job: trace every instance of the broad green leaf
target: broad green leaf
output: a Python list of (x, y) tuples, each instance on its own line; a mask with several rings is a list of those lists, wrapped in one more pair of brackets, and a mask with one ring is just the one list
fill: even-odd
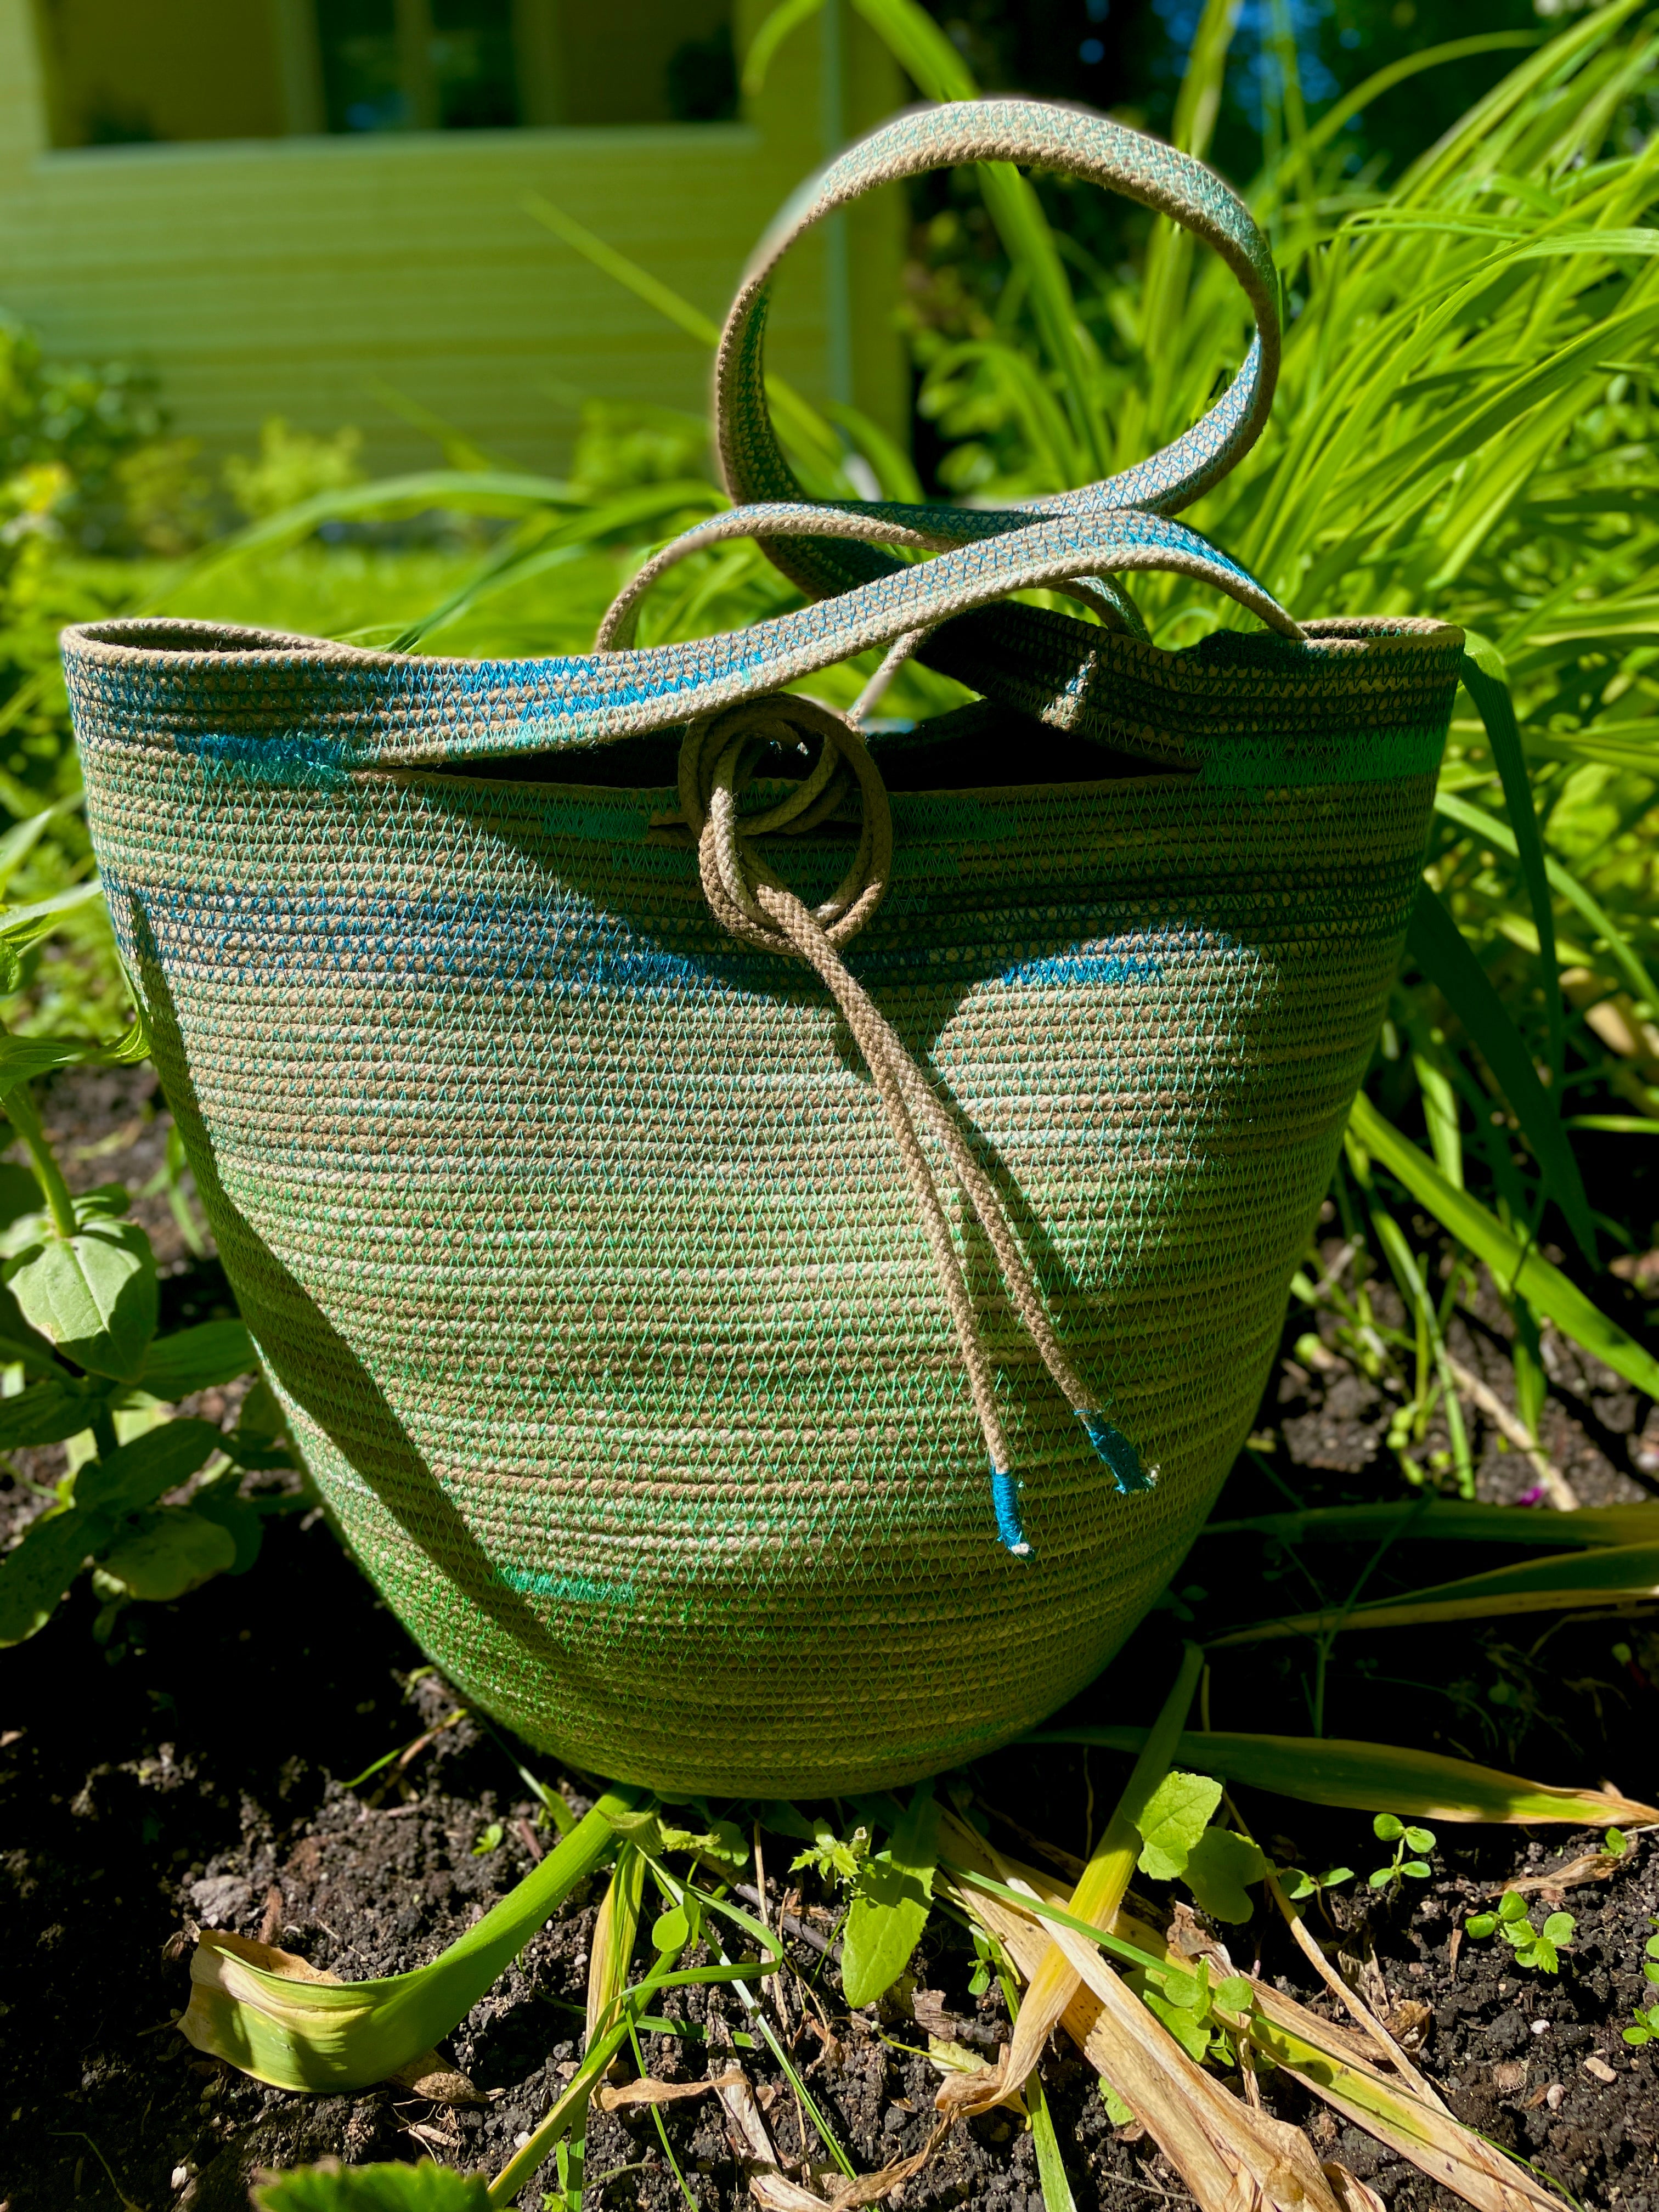
[(847, 2003), (856, 2008), (870, 2003), (890, 1989), (903, 1972), (929, 1917), (939, 1813), (929, 1781), (918, 1784), (886, 1850), (865, 1861), (849, 1909), (843, 1937), (842, 1981)]
[(1449, 1232), (1486, 1263), (1504, 1295), (1523, 1297), (1583, 1347), (1650, 1396), (1659, 1397), (1659, 1363), (1530, 1245), (1525, 1246), (1478, 1200), (1450, 1183), (1419, 1149), (1395, 1130), (1362, 1093), (1355, 1098), (1349, 1128), (1369, 1153), (1382, 1163)]
[[(155, 1428), (77, 1471), (72, 1506), (31, 1523), (21, 1543), (0, 1562), (0, 1646), (21, 1642), (43, 1626), (89, 1556), (96, 1557), (120, 1532), (125, 1516), (144, 1510), (194, 1473), (218, 1443), (219, 1432), (208, 1422), (173, 1421)], [(236, 1546), (222, 1534), (220, 1546), (229, 1545), (227, 1565)]]
[(50, 1376), (9, 1399), (0, 1399), (0, 1452), (63, 1441), (89, 1429), (97, 1413), (107, 1409), (119, 1393), (119, 1385), (98, 1378), (72, 1378), (67, 1376)]
[(149, 1056), (149, 1031), (141, 1017), (126, 1033), (109, 1044), (65, 1036), (21, 1036), (0, 1033), (0, 1097), (21, 1083), (58, 1069), (81, 1065), (137, 1065)]
[(658, 1916), (651, 1929), (651, 1939), (653, 1948), (660, 1952), (678, 1952), (690, 1938), (689, 1919), (683, 1907), (676, 1906)]
[(1219, 1803), (1223, 1786), (1212, 1778), (1176, 1770), (1167, 1774), (1147, 1802), (1139, 1824), (1143, 1844), (1138, 1862), (1139, 1870), (1153, 1880), (1169, 1881), (1182, 1874), (1190, 1850), (1199, 1843)]
[(137, 1223), (94, 1218), (86, 1220), (71, 1238), (51, 1235), (7, 1261), (3, 1274), (25, 1319), (68, 1358), (92, 1371), (130, 1382), (137, 1379), (157, 1320), (156, 1267), (148, 1238)]
[[(1559, 1822), (1596, 1826), (1659, 1822), (1659, 1812), (1607, 1790), (1557, 1788), (1426, 1750), (1352, 1740), (1226, 1732), (1189, 1732), (1181, 1735), (1174, 1754), (1186, 1767), (1303, 1802), (1368, 1812), (1382, 1807), (1403, 1818), (1510, 1824)], [(1149, 1731), (1139, 1725), (1104, 1725), (1036, 1733), (1024, 1740), (1034, 1743), (1087, 1744), (1132, 1753), (1142, 1749)]]
[(172, 1489), (184, 1483), (220, 1444), (221, 1432), (210, 1422), (193, 1419), (174, 1419), (165, 1422), (82, 1468), (76, 1477), (76, 1510), (122, 1515), (145, 1510)]
[[(1197, 2018), (1194, 2011), (1170, 2001), (1149, 1987), (1141, 1991), (1142, 2000), (1191, 2058), (1201, 2063), (1207, 2054), (1211, 2040), (1211, 2030)], [(1250, 1900), (1245, 1899), (1246, 1911), (1238, 1915), (1220, 1914), (1216, 1917), (1226, 1918), (1249, 1918)]]
[(7, 1225), (21, 1216), (40, 1211), (42, 1204), (42, 1193), (37, 1179), (28, 1170), (14, 1163), (0, 1163), (0, 1225)]
[(431, 2048), (460, 2021), (575, 1887), (605, 1863), (617, 1844), (611, 1816), (637, 1807), (638, 1792), (620, 1790), (608, 1793), (522, 1881), (427, 1966), (396, 1976), (352, 1984), (297, 1981), (260, 1962), (259, 1948), (220, 1933), (204, 1938), (192, 1960), (191, 2002), (179, 2024), (188, 2042), (276, 2087), (337, 2094), (384, 2080)]
[(420, 2163), (343, 2166), (331, 2159), (313, 2166), (290, 2171), (254, 2187), (251, 2201), (258, 2212), (489, 2212), (490, 2199), (484, 2179), (422, 2160)]
[(252, 1341), (245, 1325), (237, 1319), (204, 1323), (151, 1341), (139, 1379), (144, 1391), (168, 1404), (200, 1390), (223, 1386), (254, 1369), (256, 1361)]
[(229, 1530), (217, 1521), (185, 1507), (173, 1507), (146, 1515), (96, 1562), (101, 1576), (134, 1599), (164, 1602), (176, 1599), (235, 1565), (236, 1543)]
[(1255, 1908), (1247, 1887), (1263, 1879), (1267, 1863), (1256, 1844), (1224, 1827), (1211, 1826), (1188, 1854), (1182, 1877), (1200, 1907), (1213, 1918), (1236, 1923), (1249, 1920)]
[(1516, 1114), (1551, 1192), (1590, 1265), (1597, 1264), (1595, 1235), (1579, 1170), (1553, 1097), (1545, 1091), (1522, 1040), (1463, 934), (1433, 890), (1425, 883), (1419, 887), (1408, 931), (1407, 948), (1425, 974), (1439, 989), (1492, 1069)]
[(244, 1573), (255, 1563), (263, 1544), (264, 1516), (255, 1506), (238, 1494), (234, 1480), (222, 1476), (204, 1485), (191, 1499), (191, 1511), (223, 1527), (233, 1542), (234, 1558), (223, 1571), (234, 1577)]
[(71, 1510), (38, 1519), (27, 1528), (21, 1542), (0, 1561), (0, 1648), (20, 1644), (44, 1627), (86, 1561), (91, 1546), (106, 1539), (112, 1525), (109, 1518)]

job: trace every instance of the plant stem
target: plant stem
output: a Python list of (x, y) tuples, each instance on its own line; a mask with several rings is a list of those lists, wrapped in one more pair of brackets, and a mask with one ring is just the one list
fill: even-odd
[(46, 1135), (27, 1083), (20, 1081), (5, 1096), (5, 1112), (27, 1150), (48, 1210), (58, 1236), (65, 1240), (75, 1235), (77, 1226), (71, 1194)]
[(118, 1449), (118, 1438), (112, 1413), (106, 1405), (94, 1412), (91, 1426), (99, 1459), (107, 1458)]

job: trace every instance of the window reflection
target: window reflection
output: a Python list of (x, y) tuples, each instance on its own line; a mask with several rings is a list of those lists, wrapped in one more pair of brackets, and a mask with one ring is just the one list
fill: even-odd
[(325, 134), (356, 136), (570, 125), (580, 126), (726, 120), (738, 112), (730, 0), (37, 0), (54, 143), (85, 146)]

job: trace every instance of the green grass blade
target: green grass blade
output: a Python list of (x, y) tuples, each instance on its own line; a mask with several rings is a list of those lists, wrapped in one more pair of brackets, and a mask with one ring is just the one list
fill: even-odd
[[(521, 203), (529, 215), (601, 270), (665, 317), (671, 323), (711, 350), (720, 344), (720, 327), (678, 293), (540, 194), (531, 193)], [(769, 374), (765, 386), (781, 429), (821, 467), (836, 470), (842, 448), (835, 431), (817, 410), (781, 379)], [(807, 492), (821, 496), (844, 487), (808, 484)]]
[(1439, 1382), (1442, 1403), (1460, 1496), (1468, 1500), (1474, 1497), (1474, 1474), (1466, 1428), (1436, 1307), (1407, 1238), (1385, 1208), (1373, 1201), (1370, 1209), (1370, 1221), (1408, 1310), (1413, 1312), (1423, 1337), (1426, 1339)]
[(1540, 30), (1521, 29), (1484, 33), (1447, 41), (1409, 54), (1376, 71), (1332, 105), (1309, 130), (1307, 144), (1310, 154), (1319, 151), (1385, 93), (1425, 70), (1471, 58), (1480, 53), (1518, 47), (1535, 47), (1546, 34)]
[[(1607, 1790), (1561, 1789), (1428, 1751), (1352, 1740), (1223, 1732), (1182, 1734), (1174, 1753), (1182, 1767), (1306, 1802), (1367, 1812), (1391, 1811), (1400, 1817), (1473, 1823), (1636, 1825), (1659, 1819), (1659, 1813)], [(1139, 1751), (1149, 1733), (1144, 1727), (1105, 1725), (1033, 1733), (1023, 1741), (1038, 1744), (1089, 1745), (1127, 1753)]]
[(793, 32), (811, 20), (823, 5), (823, 0), (783, 0), (762, 22), (751, 40), (743, 62), (740, 83), (743, 94), (749, 99), (756, 98), (763, 90), (774, 55)]
[(1558, 1086), (1561, 1079), (1565, 1048), (1565, 1021), (1543, 848), (1510, 696), (1500, 673), (1488, 672), (1470, 653), (1463, 655), (1461, 678), (1485, 725), (1493, 760), (1501, 781), (1520, 865), (1538, 929), (1550, 1044), (1550, 1062)]
[[(1024, 276), (1030, 307), (1051, 364), (1060, 377), (1073, 432), (1094, 477), (1108, 473), (1107, 451), (1091, 398), (1091, 380), (1080, 337), (1076, 306), (1058, 247), (1035, 190), (1012, 163), (994, 162), (980, 165), (980, 186), (988, 211), (1014, 269)], [(979, 88), (952, 41), (915, 0), (854, 0), (860, 11), (927, 98), (944, 103), (977, 98)]]
[(1648, 1604), (1659, 1596), (1659, 1541), (1595, 1548), (1533, 1560), (1359, 1606), (1340, 1615), (1328, 1612), (1278, 1618), (1214, 1638), (1212, 1648), (1323, 1635), (1339, 1630), (1398, 1628), (1613, 1605)]
[(1395, 1540), (1472, 1541), (1542, 1547), (1623, 1546), (1659, 1540), (1659, 1502), (1584, 1509), (1565, 1513), (1423, 1497), (1411, 1500), (1320, 1508), (1206, 1523), (1201, 1536), (1255, 1534), (1297, 1544), (1310, 1540), (1360, 1542), (1392, 1535)]
[[(1076, 2212), (1076, 2205), (1066, 2175), (1052, 2114), (1044, 2094), (1040, 2075), (1034, 2071), (1028, 2078), (1024, 2090), (1030, 2121), (1045, 2212)], [(1017, 2027), (1020, 2005), (1018, 1981), (997, 1946), (998, 1972), (1010, 2020)]]
[(710, 349), (719, 345), (720, 326), (674, 290), (540, 193), (526, 193), (520, 204), (532, 219), (697, 342)]
[[(1607, 951), (1637, 1000), (1651, 1010), (1659, 1011), (1659, 987), (1626, 934), (1602, 906), (1568, 869), (1546, 856), (1547, 881), (1565, 902), (1574, 906), (1606, 944)], [(1516, 841), (1509, 827), (1491, 813), (1454, 793), (1437, 793), (1434, 810), (1514, 858), (1517, 853)]]
[(963, 58), (940, 26), (914, 0), (854, 0), (855, 6), (928, 100), (943, 102), (971, 100), (979, 96), (979, 88)]
[(1659, 1397), (1659, 1361), (1606, 1315), (1530, 1244), (1524, 1244), (1477, 1200), (1452, 1185), (1418, 1147), (1394, 1129), (1362, 1092), (1354, 1103), (1348, 1128), (1367, 1152), (1387, 1167), (1443, 1226), (1488, 1266), (1504, 1295), (1523, 1297), (1582, 1346), (1650, 1396)]
[(1430, 981), (1437, 986), (1492, 1071), (1516, 1114), (1549, 1188), (1588, 1261), (1597, 1264), (1595, 1234), (1579, 1170), (1553, 1100), (1543, 1089), (1524, 1043), (1484, 970), (1449, 913), (1430, 885), (1420, 885), (1408, 930), (1407, 949)]

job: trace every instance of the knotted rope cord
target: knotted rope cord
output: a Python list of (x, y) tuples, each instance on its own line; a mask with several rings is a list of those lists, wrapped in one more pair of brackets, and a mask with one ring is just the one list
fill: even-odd
[[(847, 723), (811, 702), (787, 695), (750, 702), (691, 723), (682, 746), (678, 779), (682, 817), (697, 842), (702, 885), (714, 915), (740, 941), (806, 961), (829, 987), (868, 1066), (915, 1200), (988, 1451), (999, 1537), (1016, 1557), (1029, 1558), (1012, 1457), (978, 1316), (951, 1233), (938, 1183), (919, 1135), (919, 1123), (941, 1147), (990, 1244), (1012, 1305), (1044, 1364), (1122, 1491), (1146, 1490), (1152, 1480), (1127, 1437), (1094, 1407), (1061, 1347), (997, 1191), (908, 1048), (840, 957), (840, 949), (865, 924), (884, 895), (892, 862), (891, 817), (884, 785), (865, 746)], [(801, 835), (831, 816), (855, 787), (862, 801), (860, 843), (852, 865), (831, 897), (812, 911), (779, 878), (753, 842), (765, 834)], [(819, 758), (796, 791), (760, 815), (741, 816), (737, 801), (757, 752), (769, 743), (798, 750), (804, 733), (820, 739)]]

